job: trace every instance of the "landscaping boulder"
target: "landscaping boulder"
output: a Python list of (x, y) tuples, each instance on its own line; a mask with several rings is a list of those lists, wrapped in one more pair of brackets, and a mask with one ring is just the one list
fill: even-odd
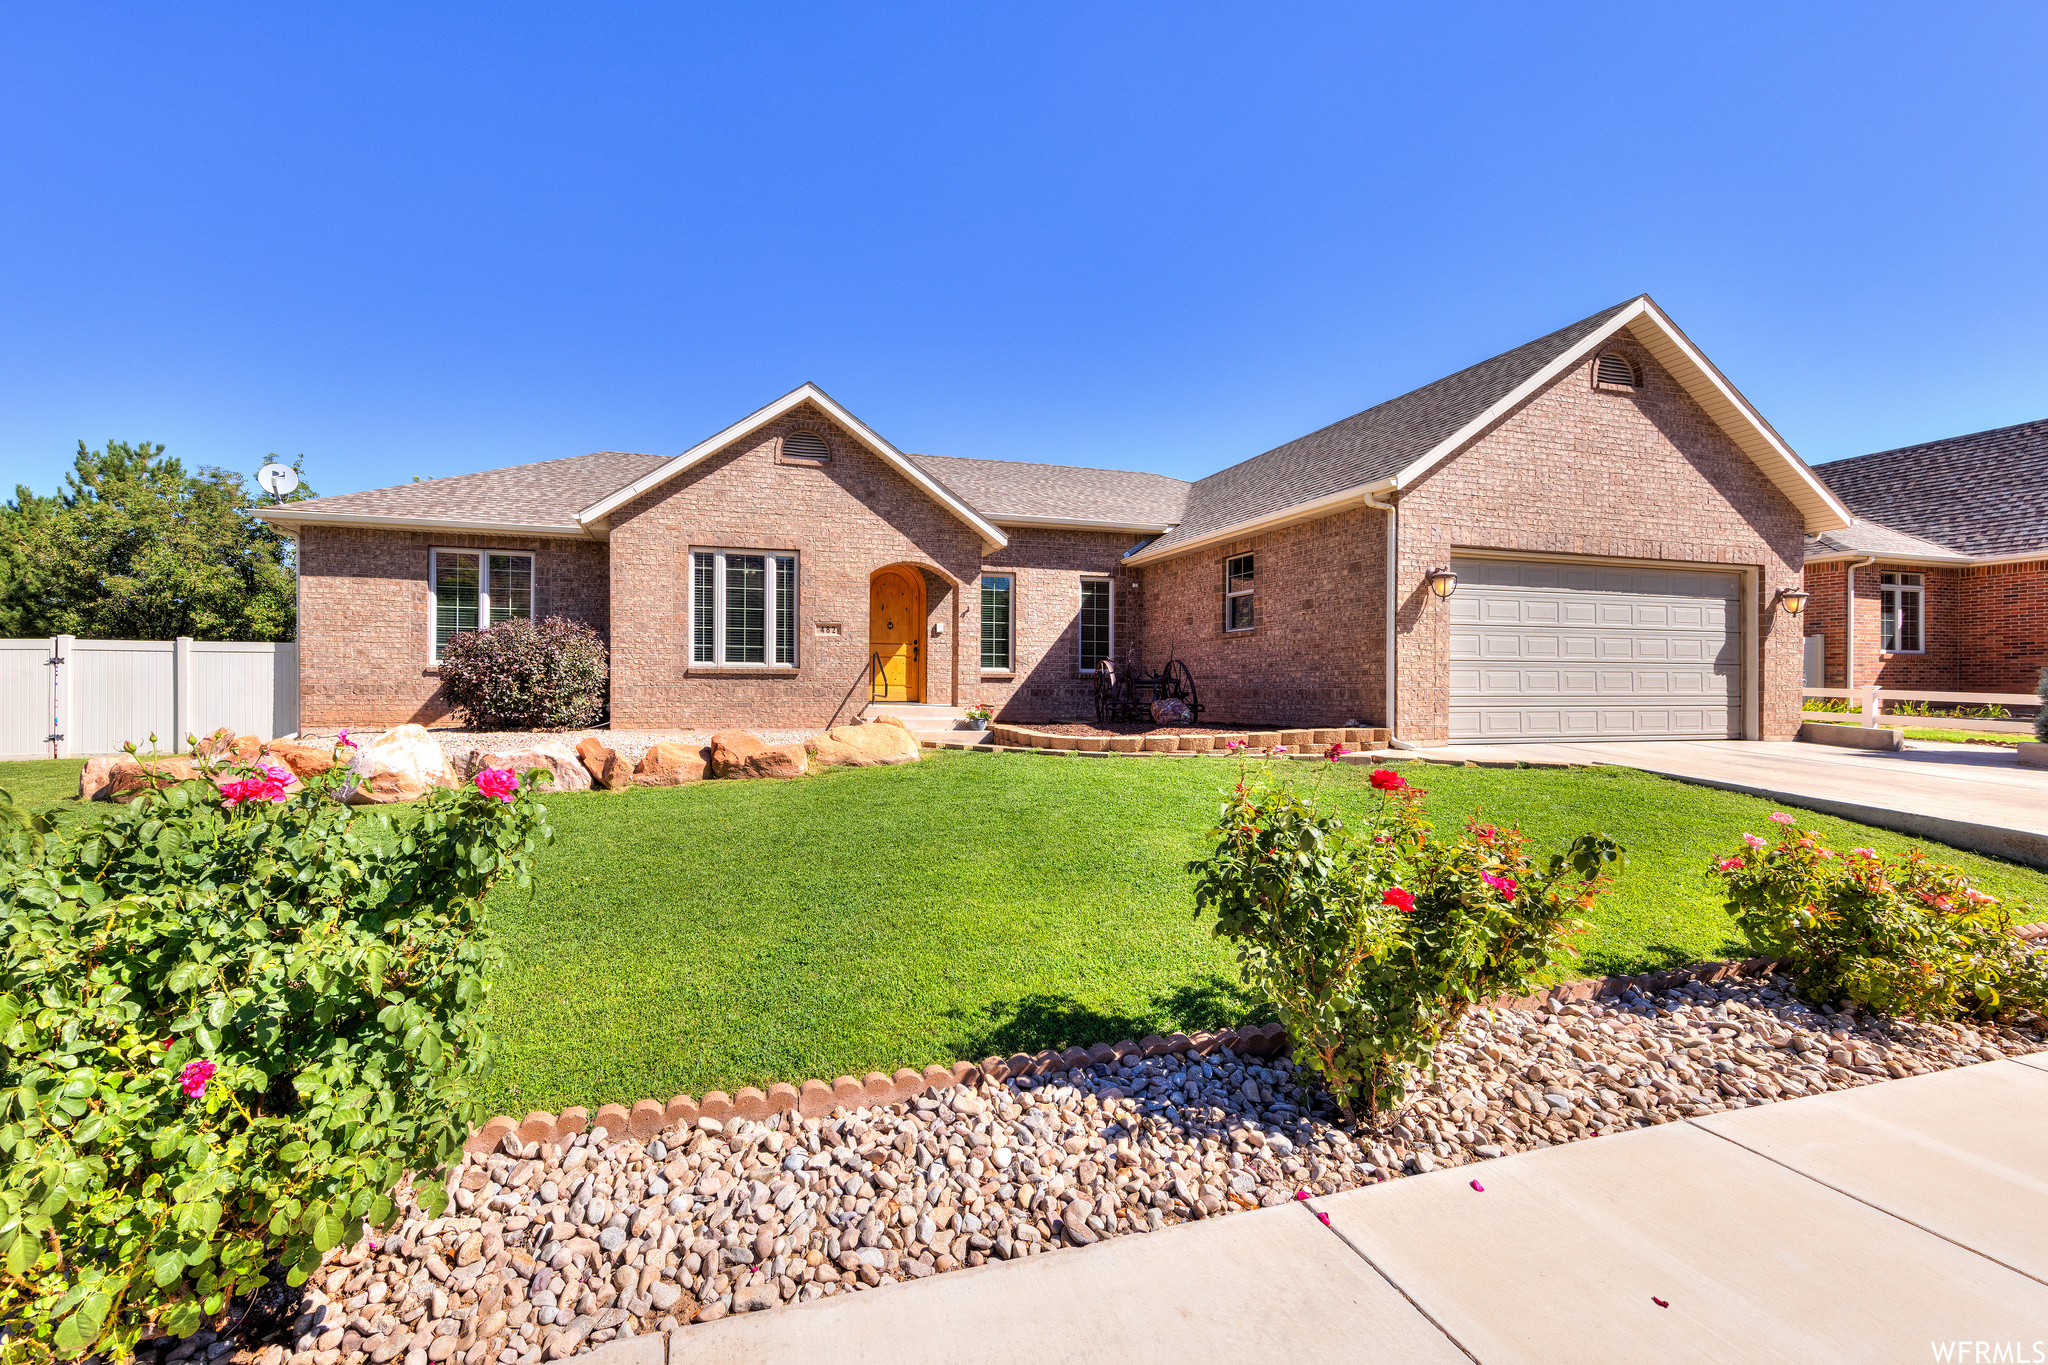
[(713, 735), (711, 740), (712, 770), (718, 778), (791, 778), (803, 776), (807, 769), (807, 756), (802, 743), (770, 745), (757, 736), (745, 731), (726, 731)]
[[(146, 790), (159, 790), (202, 776), (197, 760), (179, 756), (166, 756), (139, 762), (135, 758), (123, 757), (112, 760), (107, 770), (106, 781), (94, 798), (127, 803)], [(82, 790), (86, 776), (81, 773)]]
[(333, 744), (313, 744), (288, 741), (273, 741), (264, 746), (264, 754), (273, 762), (288, 769), (301, 781), (326, 773), (335, 766)]
[(110, 783), (110, 770), (114, 760), (103, 757), (95, 757), (87, 760), (81, 768), (79, 800), (98, 800), (106, 793)]
[(901, 718), (890, 714), (884, 714), (875, 717), (873, 723), (891, 725), (908, 732), (908, 726)]
[(880, 764), (897, 764), (918, 761), (921, 756), (917, 740), (906, 730), (898, 726), (871, 724), (867, 725), (833, 727), (807, 741), (805, 747), (813, 763), (830, 766), (870, 766)]
[(416, 800), (432, 787), (455, 789), (459, 784), (454, 770), (436, 742), (422, 726), (405, 723), (391, 729), (372, 742), (357, 749), (349, 767), (353, 777), (345, 798), (351, 804), (382, 804)]
[(607, 790), (625, 787), (631, 783), (631, 771), (625, 761), (613, 750), (594, 737), (587, 737), (576, 744), (576, 753), (596, 786)]
[(254, 762), (264, 748), (263, 742), (255, 735), (238, 735), (224, 726), (197, 741), (196, 751), (203, 756), (244, 763)]
[(464, 762), (464, 776), (471, 779), (482, 768), (507, 769), (520, 776), (532, 768), (545, 768), (552, 776), (552, 784), (546, 789), (556, 791), (588, 791), (593, 786), (592, 773), (585, 766), (578, 750), (570, 746), (566, 740), (542, 740), (524, 749), (502, 752), (471, 751)]
[(633, 770), (633, 783), (645, 786), (672, 786), (700, 780), (707, 776), (712, 757), (711, 747), (665, 741), (652, 746)]

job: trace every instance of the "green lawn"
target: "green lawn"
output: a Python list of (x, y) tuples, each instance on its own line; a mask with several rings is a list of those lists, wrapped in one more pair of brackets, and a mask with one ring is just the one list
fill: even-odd
[[(1972, 730), (1965, 725), (1961, 728), (1935, 728), (1909, 726), (1902, 727), (1905, 738), (1956, 743), (1987, 741), (2002, 745), (2012, 745), (2032, 739), (2028, 733)], [(1844, 725), (1860, 725), (1860, 719), (1808, 712), (1803, 715), (1803, 720), (1820, 723)], [(1898, 721), (1910, 719), (1902, 716), (1885, 717), (1887, 725), (1895, 725)]]
[[(1271, 1013), (1237, 987), (1232, 956), (1193, 917), (1186, 861), (1203, 852), (1206, 822), (1236, 767), (1224, 759), (1109, 759), (940, 753), (906, 767), (832, 771), (795, 783), (727, 783), (559, 796), (549, 801), (557, 833), (531, 893), (501, 894), (493, 918), (511, 960), (494, 988), (489, 1024), (504, 1046), (493, 1106), (510, 1113), (757, 1085), (1266, 1019)], [(1749, 830), (1769, 831), (1767, 802), (1617, 768), (1493, 770), (1406, 765), (1439, 822), (1480, 811), (1489, 822), (1518, 824), (1552, 849), (1582, 830), (1603, 829), (1627, 845), (1630, 859), (1565, 976), (1640, 970), (1743, 952), (1702, 869)], [(2048, 875), (1975, 855), (1937, 848), (2000, 897), (2048, 904)], [(75, 788), (76, 764), (5, 764), (0, 784), (41, 805)], [(1280, 764), (1289, 781), (1321, 780), (1327, 800), (1361, 809), (1373, 800), (1363, 768)], [(1800, 821), (1838, 843), (1897, 851), (1916, 841), (1814, 814)]]

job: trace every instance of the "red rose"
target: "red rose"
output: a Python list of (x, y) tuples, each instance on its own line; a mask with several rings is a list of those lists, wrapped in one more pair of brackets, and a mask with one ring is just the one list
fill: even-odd
[(1384, 769), (1376, 769), (1371, 773), (1370, 784), (1374, 789), (1384, 791), (1403, 791), (1407, 785), (1404, 778), (1398, 773)]
[(1403, 913), (1412, 913), (1414, 906), (1414, 894), (1398, 886), (1389, 889), (1383, 894), (1382, 903), (1394, 907)]

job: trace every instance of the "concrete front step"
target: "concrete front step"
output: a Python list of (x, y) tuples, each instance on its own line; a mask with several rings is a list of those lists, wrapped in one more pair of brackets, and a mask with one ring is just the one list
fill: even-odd
[(864, 708), (863, 716), (871, 722), (885, 715), (898, 720), (914, 731), (923, 730), (946, 731), (965, 730), (971, 728), (964, 708), (927, 704), (871, 702)]

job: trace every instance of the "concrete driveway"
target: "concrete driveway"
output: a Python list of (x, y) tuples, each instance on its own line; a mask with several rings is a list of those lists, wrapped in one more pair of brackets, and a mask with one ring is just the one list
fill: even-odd
[(2048, 867), (2048, 770), (2019, 767), (2012, 749), (1910, 740), (1901, 751), (1871, 751), (1800, 742), (1697, 741), (1642, 741), (1498, 746), (1459, 746), (1418, 752), (1432, 760), (1590, 762), (1632, 767), (1695, 783), (1732, 790), (2041, 867)]

